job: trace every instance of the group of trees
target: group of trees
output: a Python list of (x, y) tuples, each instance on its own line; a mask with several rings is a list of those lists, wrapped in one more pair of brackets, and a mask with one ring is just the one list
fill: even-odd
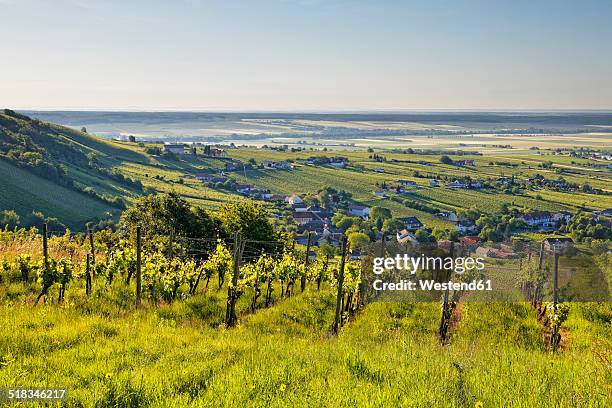
[(200, 207), (193, 207), (177, 193), (172, 192), (164, 195), (151, 195), (141, 197), (130, 207), (122, 213), (119, 223), (120, 231), (127, 233), (140, 225), (143, 237), (166, 236), (184, 237), (214, 240), (228, 238), (235, 234), (240, 234), (243, 238), (253, 242), (249, 243), (250, 248), (255, 251), (269, 250), (284, 238), (275, 229), (264, 206), (248, 201), (224, 204), (218, 211), (210, 212)]
[(573, 240), (577, 242), (582, 242), (596, 240), (612, 240), (612, 229), (604, 227), (600, 222), (599, 224), (594, 217), (590, 215), (581, 213), (575, 216), (568, 222), (560, 227), (560, 231), (567, 233), (569, 233)]

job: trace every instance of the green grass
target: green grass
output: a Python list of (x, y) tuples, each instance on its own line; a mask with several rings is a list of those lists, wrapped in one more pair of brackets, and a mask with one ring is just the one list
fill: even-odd
[(38, 177), (27, 171), (0, 160), (0, 178), (2, 182), (2, 194), (0, 194), (0, 208), (15, 209), (21, 217), (29, 217), (33, 211), (42, 211), (46, 217), (52, 216), (58, 218), (69, 226), (75, 228), (81, 228), (85, 222), (94, 218), (107, 218), (107, 212), (116, 212), (117, 210), (102, 202), (86, 195), (58, 185), (48, 180)]
[[(334, 337), (329, 334), (336, 300), (331, 289), (316, 292), (309, 290), (250, 315), (245, 313), (246, 295), (241, 299), (242, 316), (238, 327), (229, 330), (221, 327), (225, 291), (212, 291), (169, 305), (151, 305), (146, 302), (140, 310), (132, 309), (133, 291), (117, 285), (111, 290), (98, 290), (92, 298), (85, 301), (81, 282), (69, 286), (65, 304), (33, 307), (20, 297), (7, 302), (6, 289), (0, 292), (0, 324), (11, 329), (0, 332), (0, 387), (32, 386), (69, 388), (69, 405), (80, 406), (344, 406), (470, 407), (481, 401), (485, 407), (510, 406), (540, 407), (555, 406), (605, 406), (610, 396), (610, 370), (598, 355), (610, 355), (610, 324), (594, 318), (588, 305), (572, 305), (562, 350), (554, 355), (546, 348), (542, 327), (536, 322), (532, 308), (523, 303), (500, 304), (462, 303), (460, 320), (453, 328), (450, 345), (442, 346), (435, 335), (440, 315), (439, 303), (370, 303)], [(36, 292), (21, 288), (21, 295), (30, 298)], [(20, 283), (12, 283), (10, 289), (18, 292)]]

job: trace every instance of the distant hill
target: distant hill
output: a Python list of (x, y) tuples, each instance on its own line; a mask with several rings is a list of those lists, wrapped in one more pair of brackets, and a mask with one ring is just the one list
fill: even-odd
[(137, 152), (119, 147), (89, 134), (39, 120), (5, 109), (0, 115), (0, 177), (3, 191), (0, 197), (0, 210), (15, 210), (26, 224), (36, 224), (40, 222), (41, 212), (47, 217), (57, 217), (60, 225), (81, 229), (86, 222), (102, 220), (125, 207), (125, 196), (142, 194), (143, 188), (140, 182), (127, 177), (112, 167), (124, 161), (141, 161), (142, 157)]

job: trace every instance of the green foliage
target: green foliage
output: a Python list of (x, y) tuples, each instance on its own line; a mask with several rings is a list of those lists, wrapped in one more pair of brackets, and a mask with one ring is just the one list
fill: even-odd
[(245, 250), (249, 253), (260, 253), (264, 251), (271, 253), (276, 251), (281, 242), (281, 238), (275, 230), (273, 225), (270, 220), (270, 216), (267, 210), (262, 205), (249, 201), (234, 203), (228, 203), (222, 206), (216, 214), (223, 232), (226, 237), (230, 237), (234, 234), (240, 234), (242, 239), (256, 242), (249, 242)]
[(370, 242), (370, 240), (369, 236), (361, 232), (351, 232), (348, 236), (347, 238), (351, 249), (362, 249), (366, 247)]
[(568, 304), (564, 303), (557, 304), (555, 308), (554, 303), (546, 303), (548, 314), (549, 319), (553, 328), (558, 331), (561, 326), (567, 319), (569, 315), (570, 308)]
[(607, 228), (596, 220), (591, 214), (579, 214), (571, 218), (569, 222), (560, 228), (561, 231), (569, 233), (576, 242), (583, 242), (587, 240), (612, 240), (612, 228)]
[(452, 159), (448, 156), (446, 155), (442, 155), (439, 160), (441, 162), (439, 163), (450, 165), (454, 163)]
[(159, 235), (169, 236), (173, 234), (179, 236), (197, 238), (213, 238), (216, 228), (215, 223), (204, 209), (191, 207), (186, 200), (174, 192), (166, 194), (144, 196), (138, 199), (135, 203), (122, 213), (119, 225), (124, 232), (132, 232), (137, 225), (141, 227), (143, 236), (149, 238)]
[(4, 228), (13, 229), (20, 225), (20, 218), (18, 214), (13, 210), (2, 210), (0, 213), (0, 228)]
[(384, 221), (390, 219), (392, 216), (391, 210), (387, 208), (378, 206), (375, 206), (371, 208), (370, 213), (370, 218), (374, 220), (381, 219)]

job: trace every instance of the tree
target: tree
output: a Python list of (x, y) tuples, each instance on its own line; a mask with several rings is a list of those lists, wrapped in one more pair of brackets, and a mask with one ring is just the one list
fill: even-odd
[(319, 200), (321, 204), (321, 206), (327, 209), (331, 208), (332, 204), (332, 201), (330, 192), (326, 189), (325, 189), (320, 192), (319, 196)]
[(0, 228), (7, 227), (10, 229), (13, 229), (18, 226), (20, 222), (20, 218), (18, 214), (13, 210), (4, 210), (0, 212)]
[(129, 135), (128, 137), (128, 141), (131, 143), (135, 143), (136, 141), (136, 139), (134, 135)]
[(432, 232), (432, 236), (436, 238), (436, 241), (444, 239), (448, 239), (449, 234), (448, 231), (449, 230), (445, 230), (435, 227)]
[(353, 217), (349, 217), (344, 216), (340, 217), (339, 217), (334, 220), (332, 220), (335, 226), (340, 229), (345, 231), (351, 227), (357, 224), (357, 219)]
[(222, 230), (226, 237), (230, 237), (234, 234), (240, 234), (243, 240), (257, 241), (248, 244), (245, 251), (250, 250), (251, 253), (257, 253), (263, 251), (270, 253), (276, 252), (281, 241), (279, 236), (270, 220), (268, 212), (262, 205), (249, 201), (234, 203), (228, 203), (223, 206), (216, 215), (221, 226)]
[(164, 235), (168, 236), (172, 233), (178, 236), (201, 238), (213, 238), (215, 233), (216, 225), (206, 211), (200, 208), (192, 208), (187, 201), (174, 192), (165, 194), (153, 195), (140, 197), (134, 204), (122, 213), (119, 224), (121, 231), (130, 232), (135, 226), (141, 226), (143, 237), (151, 237), (155, 235)]
[(87, 133), (87, 131), (86, 127), (82, 127), (81, 130), (81, 132), (86, 133)]
[(361, 249), (368, 245), (370, 241), (369, 236), (361, 232), (353, 232), (348, 235), (348, 241), (350, 245), (350, 248), (355, 249)]
[(337, 251), (336, 250), (333, 246), (327, 243), (323, 243), (318, 247), (317, 251), (318, 255), (322, 258), (329, 257), (334, 257)]
[(435, 242), (435, 237), (434, 237), (430, 235), (425, 231), (423, 230), (419, 230), (415, 232), (415, 236), (418, 242), (421, 243), (431, 243)]
[(453, 164), (453, 160), (448, 156), (446, 155), (444, 155), (440, 157), (440, 162), (444, 164), (449, 164), (449, 165)]
[(392, 211), (387, 208), (378, 206), (375, 206), (371, 208), (370, 213), (370, 218), (374, 220), (379, 219), (386, 220), (392, 218), (392, 213), (390, 212)]
[(400, 230), (404, 227), (404, 223), (397, 219), (395, 219), (391, 218), (384, 221), (383, 226), (383, 230), (388, 231)]

